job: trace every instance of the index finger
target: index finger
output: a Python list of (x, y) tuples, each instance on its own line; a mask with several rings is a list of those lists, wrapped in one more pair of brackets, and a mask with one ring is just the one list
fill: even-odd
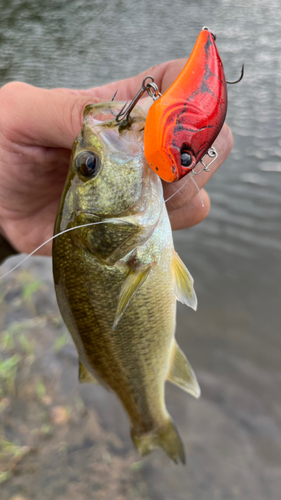
[(125, 100), (132, 99), (140, 88), (145, 75), (152, 74), (159, 88), (163, 92), (174, 80), (180, 72), (186, 60), (177, 60), (163, 63), (147, 70), (136, 76), (96, 88), (86, 90), (54, 89), (49, 90), (35, 87), (21, 82), (12, 82), (1, 88), (0, 95), (1, 112), (0, 117), (0, 129), (5, 131), (6, 138), (12, 142), (27, 145), (34, 145), (50, 147), (58, 147), (70, 149), (82, 126), (82, 116), (84, 107), (88, 104), (100, 101), (110, 101), (117, 88), (118, 90), (118, 100)]
[(124, 101), (133, 99), (141, 87), (145, 76), (152, 75), (161, 93), (168, 89), (182, 70), (186, 63), (186, 59), (176, 59), (178, 60), (167, 61), (146, 70), (138, 75), (132, 77), (107, 84), (100, 87), (95, 87), (85, 90), (60, 89), (61, 91), (65, 91), (74, 95), (87, 96), (92, 95), (99, 100), (110, 101), (117, 90), (116, 100)]

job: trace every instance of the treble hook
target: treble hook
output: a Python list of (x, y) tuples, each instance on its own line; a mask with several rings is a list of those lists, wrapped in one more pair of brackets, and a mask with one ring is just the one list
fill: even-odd
[(242, 79), (244, 75), (244, 62), (242, 65), (241, 73), (239, 79), (235, 81), (226, 81), (227, 84), (234, 84), (239, 83)]
[[(159, 91), (158, 86), (156, 85), (152, 76), (148, 75), (143, 79), (142, 86), (134, 98), (129, 104), (125, 102), (125, 104), (116, 116), (115, 118), (118, 123), (125, 119), (128, 121), (130, 114), (137, 103), (146, 91), (154, 100), (158, 99), (161, 95)], [(145, 84), (147, 79), (151, 79), (150, 83)]]

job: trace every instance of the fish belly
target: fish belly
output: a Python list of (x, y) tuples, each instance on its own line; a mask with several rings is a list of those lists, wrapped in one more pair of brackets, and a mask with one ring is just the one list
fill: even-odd
[(121, 287), (128, 273), (128, 267), (124, 265), (105, 266), (81, 249), (73, 246), (70, 235), (66, 234), (57, 239), (54, 251), (54, 267), (55, 285), (59, 306), (64, 320), (75, 342), (81, 361), (88, 371), (101, 380), (119, 396), (131, 420), (133, 428), (138, 432), (149, 432), (152, 428), (162, 426), (169, 418), (165, 407), (164, 396), (164, 387), (170, 363), (175, 325), (176, 301), (174, 291), (172, 268), (172, 258), (173, 244), (167, 213), (164, 216), (148, 242), (137, 250), (138, 261), (146, 264), (150, 261), (154, 264), (146, 281), (134, 296), (115, 329), (113, 325)]

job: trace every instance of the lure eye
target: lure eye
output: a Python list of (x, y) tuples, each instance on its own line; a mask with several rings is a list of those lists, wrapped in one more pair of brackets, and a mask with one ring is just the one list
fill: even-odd
[(76, 159), (76, 166), (77, 168), (83, 176), (88, 177), (92, 176), (96, 176), (99, 170), (99, 157), (94, 153), (89, 151), (85, 151), (81, 153), (80, 153), (78, 157)]
[(191, 165), (193, 160), (191, 155), (190, 153), (186, 151), (182, 151), (181, 154), (181, 164), (183, 167), (187, 167)]

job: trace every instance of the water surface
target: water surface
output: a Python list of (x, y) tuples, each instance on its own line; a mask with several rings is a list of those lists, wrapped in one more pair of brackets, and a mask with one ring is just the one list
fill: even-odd
[[(187, 466), (174, 468), (160, 452), (147, 457), (141, 475), (147, 489), (141, 498), (186, 500), (190, 499), (211, 500), (275, 500), (280, 497), (281, 481), (280, 334), (281, 278), (280, 254), (281, 248), (281, 136), (280, 2), (276, 0), (267, 3), (256, 0), (242, 1), (218, 0), (142, 2), (120, 0), (112, 2), (74, 0), (42, 2), (2, 0), (0, 34), (0, 84), (18, 79), (42, 87), (87, 88), (136, 74), (162, 61), (188, 56), (203, 25), (207, 25), (217, 32), (217, 45), (229, 80), (236, 79), (240, 72), (241, 62), (245, 62), (245, 77), (241, 84), (229, 87), (229, 106), (227, 121), (233, 131), (235, 143), (231, 156), (209, 184), (212, 207), (209, 218), (197, 227), (174, 234), (177, 249), (194, 276), (200, 306), (196, 314), (179, 305), (177, 335), (178, 341), (194, 367), (202, 389), (202, 399), (197, 401), (171, 386), (167, 386), (167, 404), (178, 426), (186, 447)], [(105, 428), (118, 435), (130, 450), (127, 421), (115, 397), (98, 388), (80, 387), (79, 391), (87, 408), (96, 409)], [(34, 273), (50, 281), (49, 259), (34, 259), (30, 265)], [(70, 498), (67, 481), (46, 498)], [(11, 478), (4, 486), (5, 500), (17, 490)], [(44, 482), (49, 473), (51, 463), (40, 471), (40, 481)], [(29, 490), (26, 498), (39, 498), (39, 491)], [(74, 363), (71, 369), (73, 384), (76, 378)], [(131, 498), (126, 489), (121, 498)], [(62, 477), (67, 474), (62, 465)]]

